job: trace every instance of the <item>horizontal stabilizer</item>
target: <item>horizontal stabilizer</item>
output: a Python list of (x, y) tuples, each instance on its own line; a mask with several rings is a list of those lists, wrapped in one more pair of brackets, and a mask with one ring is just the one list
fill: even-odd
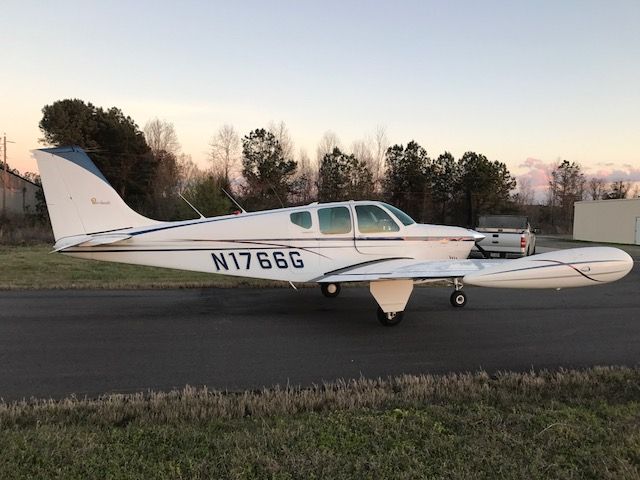
[(89, 246), (94, 246), (114, 243), (126, 240), (132, 237), (132, 235), (126, 234), (102, 234), (98, 235), (83, 235), (66, 238), (56, 243), (53, 252), (57, 252), (71, 247), (82, 246), (84, 247)]

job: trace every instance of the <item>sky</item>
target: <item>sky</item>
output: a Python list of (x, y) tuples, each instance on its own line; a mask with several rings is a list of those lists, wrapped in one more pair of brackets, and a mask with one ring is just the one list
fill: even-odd
[(65, 98), (78, 98), (106, 108), (117, 105), (141, 127), (155, 116), (174, 124), (184, 152), (205, 168), (209, 141), (222, 124), (232, 124), (241, 135), (274, 122), (285, 122), (297, 149), (305, 149), (312, 158), (323, 132), (334, 131), (347, 148), (383, 125), (392, 144), (416, 140), (434, 157), (447, 150), (457, 158), (470, 149), (506, 163), (512, 173), (543, 189), (545, 173), (559, 158), (580, 163), (587, 174), (634, 181), (640, 180), (640, 1), (628, 1), (354, 1), (136, 1), (3, 1), (0, 7), (4, 25), (0, 32), (0, 134), (7, 133), (9, 165), (23, 172), (38, 170), (28, 151), (41, 147), (38, 124), (43, 106)]

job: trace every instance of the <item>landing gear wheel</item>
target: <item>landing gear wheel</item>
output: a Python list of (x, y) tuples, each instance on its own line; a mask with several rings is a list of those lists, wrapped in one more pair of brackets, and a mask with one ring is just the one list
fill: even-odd
[(458, 290), (453, 292), (450, 298), (451, 305), (454, 307), (460, 308), (465, 306), (467, 302), (467, 298), (465, 293), (462, 290)]
[(402, 320), (405, 312), (391, 312), (385, 313), (379, 306), (377, 310), (377, 315), (378, 319), (382, 325), (389, 327), (398, 325)]
[(341, 287), (339, 283), (323, 283), (320, 285), (322, 294), (326, 297), (331, 298), (337, 297), (341, 291)]

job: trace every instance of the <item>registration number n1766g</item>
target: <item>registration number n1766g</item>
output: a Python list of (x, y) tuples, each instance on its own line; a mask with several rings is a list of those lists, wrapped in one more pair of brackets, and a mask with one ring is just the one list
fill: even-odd
[(271, 251), (254, 251), (222, 252), (212, 253), (212, 258), (217, 271), (229, 271), (230, 269), (241, 270), (249, 270), (252, 265), (263, 269), (270, 269), (274, 268), (285, 269), (292, 267), (297, 269), (304, 268), (304, 263), (300, 253), (296, 251), (285, 252), (275, 250)]

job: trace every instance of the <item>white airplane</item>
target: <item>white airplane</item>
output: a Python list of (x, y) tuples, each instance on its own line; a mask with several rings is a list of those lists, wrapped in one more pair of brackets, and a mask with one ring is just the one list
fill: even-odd
[(342, 282), (368, 282), (373, 296), (379, 305), (377, 316), (382, 325), (393, 326), (400, 322), (415, 284), (440, 280), (448, 280), (454, 288), (450, 300), (453, 307), (463, 307), (468, 301), (462, 285), (508, 288), (561, 288), (603, 284), (622, 278), (633, 268), (633, 260), (625, 251), (609, 247), (577, 248), (535, 255), (514, 260), (467, 259), (472, 248), (484, 236), (472, 230), (451, 226), (418, 224), (398, 208), (378, 201), (351, 201), (309, 205), (183, 221), (159, 222), (140, 215), (128, 207), (82, 149), (73, 147), (33, 150), (38, 165), (55, 238), (54, 251), (81, 258), (292, 282), (317, 282), (326, 297), (338, 296)]

